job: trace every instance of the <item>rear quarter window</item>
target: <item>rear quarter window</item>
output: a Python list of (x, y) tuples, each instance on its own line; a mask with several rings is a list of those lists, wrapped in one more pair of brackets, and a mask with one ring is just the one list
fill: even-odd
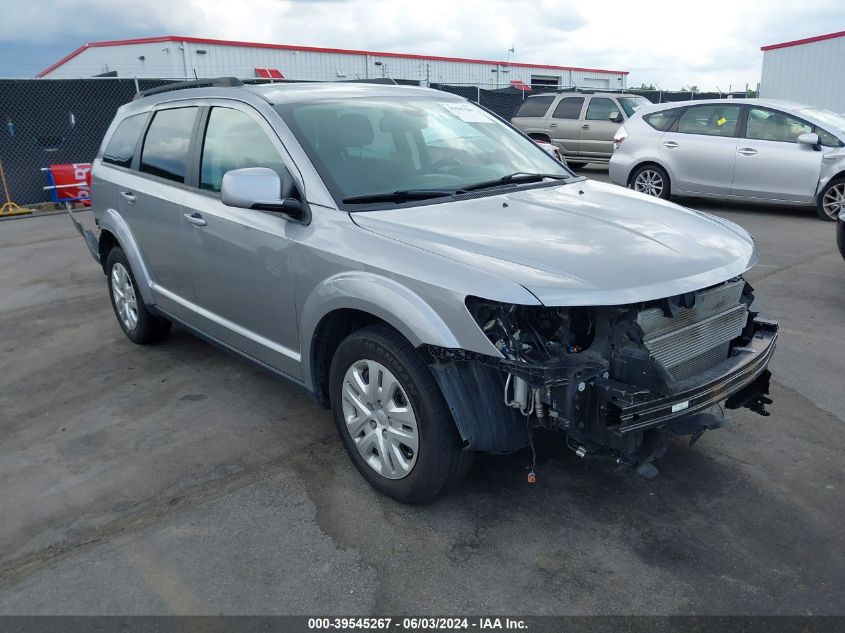
[(661, 131), (667, 131), (677, 117), (680, 110), (676, 108), (674, 109), (664, 110), (643, 116), (643, 120), (654, 129)]
[(112, 135), (104, 151), (102, 162), (123, 167), (130, 167), (147, 115), (146, 112), (128, 117), (121, 121)]
[(552, 96), (532, 97), (525, 100), (514, 116), (514, 118), (521, 117), (544, 117), (555, 98), (553, 94)]

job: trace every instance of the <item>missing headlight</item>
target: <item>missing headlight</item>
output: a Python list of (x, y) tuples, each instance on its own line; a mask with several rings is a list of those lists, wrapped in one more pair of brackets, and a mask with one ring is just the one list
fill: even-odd
[(497, 303), (469, 295), (466, 300), (466, 305), (476, 322), (496, 348), (508, 359), (533, 364), (542, 364), (565, 355), (580, 353), (592, 344), (595, 322), (589, 308), (550, 308), (543, 306), (531, 306)]

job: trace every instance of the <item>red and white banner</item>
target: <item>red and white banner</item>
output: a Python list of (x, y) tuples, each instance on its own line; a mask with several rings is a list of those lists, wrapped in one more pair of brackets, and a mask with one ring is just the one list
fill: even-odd
[(71, 164), (58, 164), (50, 165), (49, 169), (52, 176), (56, 197), (60, 200), (72, 200), (83, 198), (83, 202), (86, 206), (90, 206), (91, 170), (91, 163), (75, 163)]

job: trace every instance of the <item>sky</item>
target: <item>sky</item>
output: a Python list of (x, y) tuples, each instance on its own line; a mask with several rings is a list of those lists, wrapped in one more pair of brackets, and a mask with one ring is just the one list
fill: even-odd
[(514, 48), (513, 61), (630, 71), (628, 85), (653, 84), (667, 91), (695, 84), (702, 90), (754, 88), (760, 79), (763, 45), (845, 30), (845, 2), (841, 0), (735, 0), (720, 2), (716, 0), (419, 0), (240, 0), (3, 0), (0, 9), (0, 77), (30, 77), (84, 43), (105, 40), (172, 35), (503, 60), (508, 59), (507, 49)]

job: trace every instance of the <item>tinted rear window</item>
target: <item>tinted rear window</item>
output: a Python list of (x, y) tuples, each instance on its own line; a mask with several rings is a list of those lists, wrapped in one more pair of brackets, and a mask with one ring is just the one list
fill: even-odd
[(542, 97), (534, 97), (526, 99), (515, 115), (515, 117), (541, 117), (545, 115), (554, 99), (554, 96), (544, 96)]
[(177, 182), (183, 183), (185, 179), (188, 151), (197, 109), (196, 107), (162, 110), (156, 112), (147, 132), (141, 158), (141, 171)]
[(120, 123), (109, 141), (103, 155), (103, 162), (125, 167), (130, 167), (134, 154), (147, 114), (144, 113), (128, 117)]
[(583, 97), (568, 97), (561, 100), (558, 104), (553, 114), (553, 118), (558, 119), (578, 119), (583, 105), (584, 99)]
[(643, 120), (647, 122), (652, 127), (660, 131), (666, 131), (672, 125), (680, 110), (676, 108), (674, 109), (664, 110), (643, 116)]

